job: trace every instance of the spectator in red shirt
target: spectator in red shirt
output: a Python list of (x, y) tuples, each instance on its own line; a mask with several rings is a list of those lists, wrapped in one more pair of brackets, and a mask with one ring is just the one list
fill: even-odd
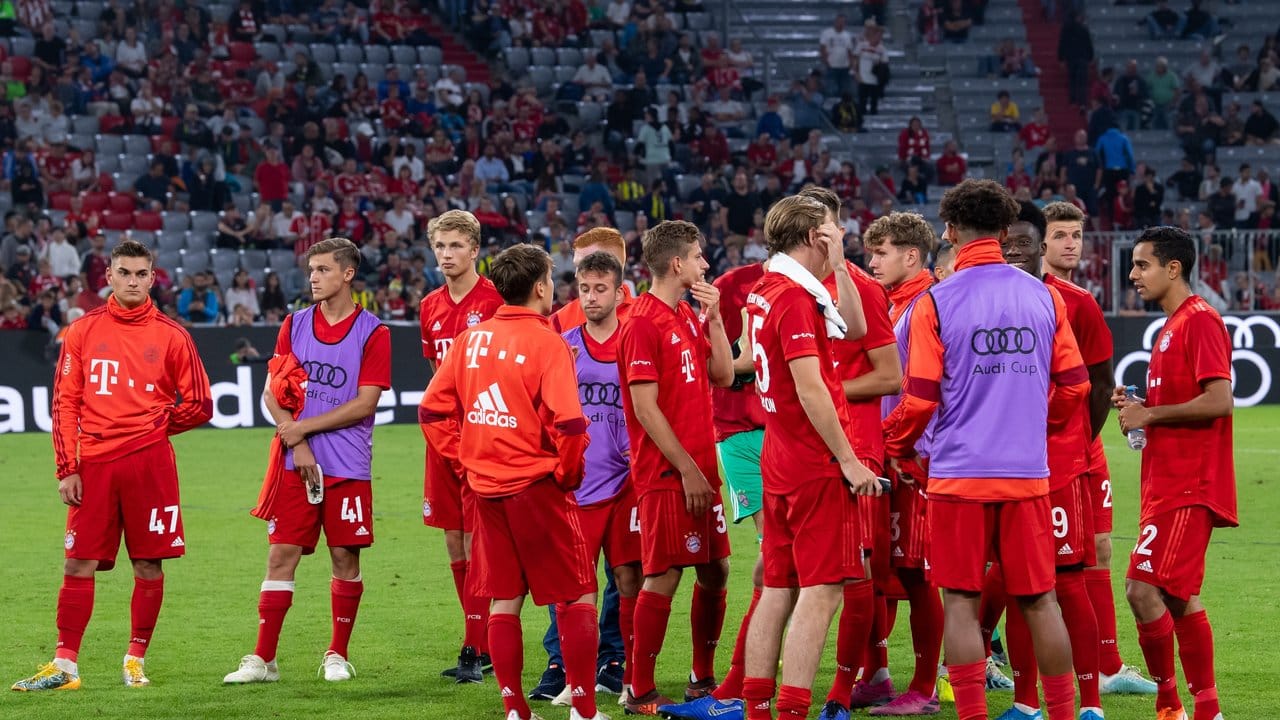
[(846, 204), (861, 195), (861, 182), (857, 176), (855, 163), (846, 161), (841, 164), (840, 172), (831, 179), (831, 188)]
[(1034, 112), (1032, 120), (1022, 128), (1019, 134), (1019, 144), (1026, 150), (1031, 150), (1045, 145), (1049, 138), (1050, 132), (1043, 108), (1037, 108)]
[(1112, 222), (1114, 230), (1128, 230), (1133, 229), (1133, 199), (1127, 180), (1121, 180), (1117, 182), (1113, 208)]
[(710, 123), (706, 128), (702, 137), (698, 142), (698, 149), (707, 169), (714, 170), (721, 168), (730, 161), (730, 151), (726, 136), (719, 126)]
[(950, 140), (945, 144), (943, 153), (936, 163), (937, 184), (947, 187), (957, 185), (964, 180), (967, 173), (967, 163), (964, 157), (958, 153), (958, 146), (954, 140)]
[(1019, 189), (1024, 187), (1030, 190), (1032, 186), (1032, 179), (1026, 170), (1024, 162), (1021, 157), (1017, 157), (1013, 162), (1013, 168), (1006, 178), (1005, 184), (1011, 193), (1016, 193)]
[(908, 126), (901, 131), (898, 137), (898, 157), (904, 168), (908, 163), (917, 164), (927, 162), (930, 156), (930, 138), (929, 134), (918, 117), (911, 117)]
[(271, 143), (266, 146), (266, 160), (258, 165), (254, 174), (254, 181), (261, 200), (271, 206), (273, 210), (279, 211), (283, 202), (288, 195), (291, 172), (289, 166), (283, 162), (279, 148)]
[(408, 117), (404, 101), (400, 98), (399, 85), (391, 84), (387, 87), (388, 93), (387, 97), (380, 105), (380, 115), (384, 128), (391, 132), (399, 132)]

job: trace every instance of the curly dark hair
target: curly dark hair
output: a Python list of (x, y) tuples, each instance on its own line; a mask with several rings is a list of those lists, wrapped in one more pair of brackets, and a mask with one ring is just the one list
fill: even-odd
[(1019, 206), (1019, 211), (1015, 222), (1027, 222), (1035, 228), (1038, 234), (1036, 240), (1041, 243), (1046, 236), (1047, 222), (1045, 216), (1038, 206), (1030, 201), (1016, 201)]
[(939, 213), (942, 220), (958, 230), (976, 233), (988, 233), (995, 236), (1017, 220), (1020, 209), (1019, 205), (1003, 186), (992, 180), (969, 179), (946, 191), (941, 201)]
[(1143, 230), (1136, 240), (1134, 244), (1152, 243), (1152, 253), (1163, 268), (1173, 261), (1178, 261), (1181, 266), (1181, 279), (1190, 285), (1196, 262), (1196, 245), (1192, 236), (1180, 228), (1169, 226), (1155, 226)]

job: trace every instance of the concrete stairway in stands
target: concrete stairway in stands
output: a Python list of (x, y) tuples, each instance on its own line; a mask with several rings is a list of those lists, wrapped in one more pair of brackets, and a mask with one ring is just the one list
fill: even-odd
[(444, 64), (461, 66), (465, 69), (467, 81), (477, 83), (488, 83), (491, 75), (490, 67), (483, 57), (469, 48), (437, 15), (429, 13), (425, 15), (426, 32), (436, 39), (440, 41)]
[(1072, 147), (1072, 136), (1075, 131), (1085, 126), (1081, 108), (1069, 103), (1068, 81), (1066, 69), (1058, 60), (1058, 48), (1061, 23), (1058, 19), (1045, 19), (1040, 0), (1017, 0), (1023, 15), (1029, 47), (1036, 67), (1040, 69), (1039, 86), (1052, 136), (1056, 137), (1059, 149)]

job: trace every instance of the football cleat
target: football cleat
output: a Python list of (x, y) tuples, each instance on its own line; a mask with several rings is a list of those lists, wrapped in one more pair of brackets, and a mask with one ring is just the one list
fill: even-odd
[(988, 658), (986, 665), (986, 689), (989, 691), (993, 690), (1006, 691), (1014, 689), (1014, 684), (1012, 680), (1003, 674), (993, 659)]
[(528, 718), (521, 718), (517, 710), (511, 710), (506, 714), (505, 720), (543, 720), (542, 717), (535, 713), (531, 713)]
[(684, 692), (684, 701), (689, 702), (708, 696), (715, 690), (718, 685), (714, 677), (710, 677), (701, 679), (692, 679), (692, 676), (690, 681), (687, 685)]
[(127, 655), (123, 659), (122, 679), (126, 687), (143, 687), (147, 686), (151, 683), (144, 673), (144, 658)]
[(339, 682), (349, 680), (355, 675), (354, 667), (341, 655), (332, 651), (327, 651), (324, 656), (318, 674), (322, 673), (325, 680), (331, 682)]
[(624, 667), (619, 661), (611, 661), (600, 667), (597, 673), (595, 691), (613, 694), (620, 694), (623, 690), (623, 683)]
[(745, 710), (743, 702), (737, 699), (722, 701), (707, 695), (699, 699), (679, 704), (663, 705), (658, 708), (658, 713), (664, 717), (677, 720), (740, 720), (744, 718)]
[(936, 696), (940, 702), (951, 703), (955, 703), (954, 691), (949, 680), (949, 672), (945, 665), (940, 665), (938, 671), (936, 686)]
[(609, 717), (598, 711), (592, 718), (585, 718), (581, 715), (580, 715), (576, 709), (572, 709), (568, 720), (610, 720)]
[(818, 720), (849, 720), (850, 716), (850, 711), (837, 701), (829, 700), (823, 707), (818, 717)]
[(1156, 694), (1157, 690), (1156, 683), (1142, 676), (1139, 670), (1133, 666), (1123, 665), (1115, 675), (1100, 674), (1100, 693), (1105, 694)]
[(624, 685), (619, 695), (617, 703), (620, 706), (625, 706), (626, 699), (630, 691), (630, 685)]
[(28, 678), (20, 680), (12, 685), (11, 690), (23, 692), (53, 690), (76, 690), (81, 688), (81, 681), (73, 663), (63, 661), (64, 665), (70, 665), (70, 668), (59, 665), (59, 661), (55, 660), (39, 668), (36, 674)]
[(549, 702), (554, 706), (568, 707), (572, 705), (572, 695), (570, 687), (566, 684), (563, 690), (554, 698)]
[(1099, 708), (1082, 708), (1078, 716), (1078, 720), (1104, 720), (1104, 716), (1102, 710)]
[[(483, 674), (488, 675), (493, 674), (493, 667), (491, 657), (486, 653), (480, 653), (478, 656)], [(452, 678), (456, 678), (458, 669), (456, 665), (447, 668), (440, 673), (441, 677)]]
[(542, 700), (549, 701), (555, 699), (565, 688), (566, 680), (563, 668), (559, 665), (551, 664), (545, 670), (538, 684), (528, 693), (528, 698), (532, 700)]
[(883, 705), (893, 698), (894, 694), (893, 684), (891, 678), (887, 678), (877, 683), (870, 683), (863, 681), (858, 681), (854, 686), (849, 707), (853, 709), (874, 706)]
[(1043, 720), (1043, 716), (1039, 708), (1034, 709), (1034, 711), (1028, 712), (1015, 705), (996, 718), (996, 720)]
[(464, 646), (459, 656), (454, 676), (455, 683), (460, 684), (472, 683), (477, 684), (483, 682), (483, 670), (479, 655), (473, 646)]
[(940, 712), (940, 704), (936, 697), (926, 696), (914, 690), (909, 690), (882, 706), (869, 709), (869, 716), (908, 716), (931, 715)]
[(1156, 720), (1187, 720), (1187, 715), (1184, 708), (1180, 707), (1178, 708), (1166, 708), (1158, 709)]
[(223, 680), (224, 684), (240, 684), (270, 682), (275, 682), (279, 680), (279, 673), (276, 661), (266, 662), (259, 656), (251, 654), (243, 657), (237, 670), (226, 675)]
[(627, 715), (643, 715), (654, 716), (658, 715), (658, 707), (674, 704), (670, 699), (662, 695), (656, 689), (637, 699), (628, 691), (623, 711)]

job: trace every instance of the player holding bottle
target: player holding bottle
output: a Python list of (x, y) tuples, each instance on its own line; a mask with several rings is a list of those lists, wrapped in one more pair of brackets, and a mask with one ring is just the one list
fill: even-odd
[[(420, 305), (420, 325), (424, 356), (432, 370), (440, 366), (459, 333), (491, 317), (503, 301), (489, 279), (478, 274), (476, 264), (481, 238), (481, 226), (472, 213), (461, 210), (449, 210), (428, 223), (428, 237), (439, 268), (445, 279), (445, 284), (425, 296)], [(469, 509), (473, 500), (461, 468), (442, 461), (428, 446), (425, 456), (423, 524), (443, 530), (455, 587), (464, 616), (464, 639), (456, 667), (445, 670), (441, 675), (454, 677), (457, 683), (477, 683), (483, 681), (483, 673), (492, 669), (487, 652), (486, 630), (488, 603), (467, 591), (471, 520)]]
[(54, 378), (53, 433), (59, 496), (69, 507), (66, 526), (64, 577), (57, 604), (58, 640), (54, 660), (11, 687), (16, 691), (72, 690), (81, 688), (77, 662), (81, 641), (94, 607), (95, 572), (114, 568), (122, 531), (134, 572), (130, 641), (123, 662), (123, 682), (130, 687), (147, 686), (143, 663), (162, 604), (164, 585), (162, 560), (183, 556), (185, 549), (174, 451), (167, 437), (201, 426), (213, 415), (209, 381), (189, 333), (158, 311), (148, 296), (154, 279), (152, 253), (140, 243), (124, 240), (112, 250), (106, 280), (113, 291), (105, 306), (95, 309), (71, 325), (64, 338)]
[[(632, 685), (625, 702), (628, 713), (652, 715), (671, 702), (655, 689), (654, 667), (665, 637), (672, 601), (685, 566), (697, 569), (692, 605), (693, 666), (685, 700), (704, 696), (714, 688), (714, 656), (724, 617), (729, 548), (726, 519), (719, 491), (710, 385), (731, 386), (734, 376), (732, 356), (719, 309), (719, 291), (702, 279), (706, 269), (697, 226), (683, 221), (665, 221), (648, 230), (643, 240), (644, 260), (654, 278), (651, 290), (636, 300), (620, 335), (619, 369), (632, 452), (632, 480), (638, 496), (643, 580), (635, 610)], [(682, 296), (690, 290), (701, 305), (706, 321), (706, 330)]]
[[(1053, 595), (1054, 557), (1046, 450), (1048, 432), (1061, 427), (1088, 391), (1086, 372), (1066, 321), (1064, 304), (1054, 291), (1004, 263), (999, 242), (1018, 215), (1018, 206), (1001, 185), (988, 180), (968, 180), (945, 193), (939, 213), (946, 223), (945, 239), (957, 246), (956, 274), (933, 288), (913, 306), (909, 335), (911, 350), (900, 404), (885, 422), (887, 454), (901, 470), (906, 461), (918, 461), (914, 446), (937, 411), (929, 468), (928, 559), (934, 581), (945, 590), (945, 643), (948, 668), (959, 720), (986, 720), (985, 662), (978, 613), (987, 559), (1001, 561), (1009, 594), (1017, 600), (1027, 618), (1044, 682), (1050, 720), (1074, 720), (1074, 686), (1068, 635)], [(1057, 383), (1050, 399), (1050, 381)]]
[(224, 677), (224, 684), (275, 682), (279, 677), (276, 655), (282, 625), (293, 600), (295, 571), (303, 555), (314, 553), (322, 528), (331, 558), (332, 637), (321, 664), (325, 681), (349, 681), (354, 672), (347, 660), (349, 643), (363, 591), (359, 552), (374, 541), (371, 477), (374, 414), (382, 391), (390, 387), (390, 332), (375, 315), (354, 305), (350, 286), (359, 264), (359, 249), (346, 238), (330, 238), (311, 246), (306, 255), (314, 305), (287, 316), (281, 327), (274, 352), (278, 358), (292, 354), (307, 374), (306, 396), (298, 418), (281, 406), (269, 383), (262, 400), (277, 425), (277, 436), (287, 449), (279, 489), (267, 516), (269, 546), (266, 577), (261, 587), (257, 644), (253, 653), (242, 658), (238, 669)]
[(532, 715), (521, 687), (523, 648), (520, 612), (527, 594), (539, 605), (555, 603), (572, 700), (571, 720), (602, 720), (595, 705), (594, 663), (597, 641), (596, 585), (592, 559), (587, 555), (578, 506), (570, 493), (581, 484), (589, 439), (568, 344), (549, 325), (547, 318), (555, 298), (551, 259), (542, 248), (518, 244), (497, 256), (490, 273), (506, 304), (492, 318), (458, 335), (459, 350), (448, 354), (425, 392), (418, 416), (431, 449), (467, 468), (467, 480), (475, 494), (474, 576), (469, 579), (477, 596), (493, 600), (487, 631), (507, 720), (530, 720)]
[(1173, 227), (1154, 227), (1143, 231), (1136, 241), (1130, 278), (1143, 301), (1159, 303), (1168, 318), (1158, 337), (1147, 373), (1147, 398), (1140, 403), (1127, 400), (1124, 387), (1115, 387), (1112, 398), (1124, 433), (1145, 429), (1147, 443), (1142, 452), (1140, 530), (1127, 573), (1126, 595), (1137, 621), (1139, 640), (1152, 678), (1158, 685), (1156, 704), (1158, 720), (1184, 720), (1187, 716), (1177, 691), (1174, 648), (1174, 635), (1194, 707), (1194, 720), (1222, 720), (1214, 674), (1212, 629), (1199, 596), (1205, 570), (1205, 556), (1213, 528), (1238, 526), (1232, 438), (1231, 340), (1219, 314), (1192, 292), (1188, 278), (1194, 277), (1196, 245), (1189, 233)]
[[(1123, 663), (1117, 646), (1116, 613), (1111, 577), (1113, 512), (1112, 485), (1100, 433), (1110, 410), (1110, 390), (1114, 376), (1112, 335), (1095, 300), (1091, 305), (1084, 302), (1079, 309), (1079, 322), (1073, 321), (1072, 325), (1088, 369), (1091, 383), (1090, 404), (1091, 441), (1088, 452), (1089, 467), (1085, 480), (1091, 496), (1096, 566), (1084, 570), (1087, 589), (1098, 622), (1100, 641), (1100, 685), (1102, 693), (1126, 693), (1155, 694), (1156, 684), (1141, 676), (1137, 668)], [(1076, 205), (1064, 202), (1052, 202), (1043, 209), (1047, 224), (1043, 247), (1043, 271), (1049, 284), (1054, 277), (1062, 284), (1071, 284), (1074, 271), (1078, 268), (1084, 252), (1083, 231), (1085, 216)]]

